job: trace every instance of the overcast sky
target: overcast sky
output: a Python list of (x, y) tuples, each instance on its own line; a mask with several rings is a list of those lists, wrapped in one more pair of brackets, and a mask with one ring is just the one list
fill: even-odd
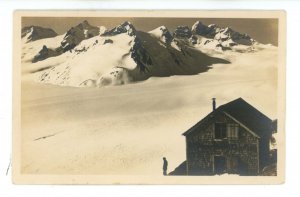
[(232, 18), (234, 19), (226, 18), (135, 18), (113, 17), (46, 17), (22, 17), (22, 27), (34, 25), (51, 28), (59, 34), (63, 34), (64, 33), (73, 26), (75, 26), (84, 20), (87, 20), (91, 25), (98, 26), (104, 26), (109, 29), (114, 27), (120, 24), (125, 21), (130, 21), (134, 25), (137, 30), (144, 31), (149, 31), (158, 27), (164, 25), (172, 32), (177, 26), (182, 25), (186, 25), (191, 28), (194, 23), (198, 20), (207, 25), (212, 24), (216, 24), (221, 27), (230, 27), (235, 30), (241, 33), (246, 33), (259, 42), (266, 44), (270, 43), (276, 45), (278, 44), (278, 19), (242, 19)]

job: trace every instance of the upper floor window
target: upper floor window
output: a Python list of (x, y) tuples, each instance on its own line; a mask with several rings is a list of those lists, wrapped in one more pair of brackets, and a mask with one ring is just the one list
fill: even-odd
[(219, 123), (215, 123), (215, 127), (214, 134), (215, 139), (222, 139), (227, 138), (234, 139), (238, 139), (239, 135), (239, 125), (237, 124), (233, 124)]
[(226, 127), (226, 123), (215, 123), (215, 139), (223, 139), (227, 137), (226, 132), (227, 128)]
[(233, 139), (238, 139), (239, 135), (239, 125), (237, 124), (227, 124), (227, 137)]

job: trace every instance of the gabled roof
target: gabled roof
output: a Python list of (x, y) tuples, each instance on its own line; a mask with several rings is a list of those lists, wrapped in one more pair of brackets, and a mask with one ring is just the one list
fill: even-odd
[(202, 124), (202, 122), (210, 117), (214, 114), (219, 113), (224, 113), (237, 121), (242, 124), (249, 129), (258, 136), (263, 136), (267, 132), (272, 130), (272, 120), (241, 98), (232, 101), (226, 104), (220, 106), (215, 110), (210, 113), (196, 124), (184, 133), (182, 134), (185, 136), (196, 130), (196, 128)]

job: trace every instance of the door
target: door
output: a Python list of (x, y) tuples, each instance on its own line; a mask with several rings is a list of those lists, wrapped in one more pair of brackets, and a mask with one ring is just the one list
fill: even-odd
[(240, 159), (238, 156), (231, 156), (229, 159), (227, 169), (228, 173), (233, 174), (240, 174), (240, 167), (239, 163)]
[(224, 156), (214, 156), (214, 168), (215, 174), (223, 174), (226, 170), (226, 160)]

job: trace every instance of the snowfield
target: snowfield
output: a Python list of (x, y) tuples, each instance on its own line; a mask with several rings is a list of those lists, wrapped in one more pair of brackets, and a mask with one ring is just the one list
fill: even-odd
[[(213, 35), (220, 31), (224, 46), (212, 38), (198, 38), (194, 45), (187, 44), (191, 38), (174, 39), (164, 26), (149, 32), (138, 32), (127, 22), (109, 31), (104, 27), (93, 28), (85, 21), (68, 32), (68, 40), (65, 39), (66, 34), (30, 42), (24, 41), (22, 47), (22, 80), (21, 117), (22, 133), (21, 172), (27, 174), (67, 174), (136, 175), (162, 175), (162, 158), (166, 157), (169, 163), (168, 172), (172, 171), (186, 159), (184, 132), (205, 116), (212, 110), (211, 99), (216, 97), (218, 106), (241, 97), (272, 119), (277, 118), (277, 77), (278, 55), (277, 46), (263, 45), (256, 42), (251, 45), (234, 45), (231, 50), (223, 50), (222, 47), (233, 44), (229, 29), (220, 29), (215, 26), (208, 26), (206, 32)], [(62, 39), (66, 48), (71, 47), (72, 36), (77, 35), (80, 42), (75, 47), (61, 53)], [(52, 51), (56, 50), (58, 56), (42, 56), (41, 48)], [(247, 35), (234, 33), (239, 42), (249, 41)], [(177, 33), (184, 36), (189, 33), (186, 28), (181, 27)], [(201, 33), (201, 23), (196, 23), (192, 29)], [(35, 55), (45, 58), (41, 61), (31, 62)], [(93, 30), (92, 36), (85, 28)], [(211, 43), (204, 44), (207, 40)], [(47, 48), (43, 47), (46, 42)]]

